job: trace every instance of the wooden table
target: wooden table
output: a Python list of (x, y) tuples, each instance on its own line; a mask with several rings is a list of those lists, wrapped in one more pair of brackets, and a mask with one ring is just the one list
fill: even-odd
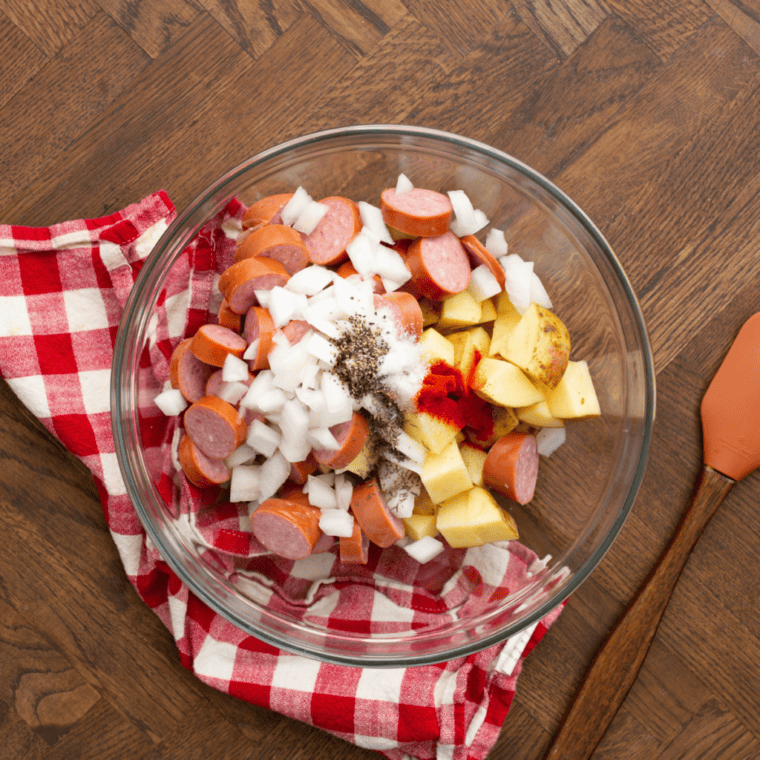
[[(304, 132), (355, 123), (401, 122), (450, 130), (500, 147), (544, 173), (577, 201), (605, 233), (633, 282), (650, 330), (658, 382), (658, 414), (648, 470), (636, 504), (617, 542), (527, 662), (510, 715), (489, 760), (540, 758), (596, 649), (666, 543), (686, 504), (701, 461), (698, 402), (741, 323), (757, 309), (760, 280), (760, 2), (756, 0), (451, 0), (282, 0), (276, 3), (211, 0), (40, 0), (34, 4), (0, 0), (0, 222), (37, 225), (108, 213), (164, 187), (180, 209), (211, 180), (257, 151)], [(230, 698), (201, 684), (179, 664), (171, 636), (128, 584), (106, 526), (89, 472), (50, 437), (3, 383), (0, 394), (0, 521), (5, 544), (0, 556), (0, 753), (5, 758), (324, 758), (350, 760), (377, 756), (310, 727)], [(755, 473), (735, 488), (702, 537), (683, 575), (637, 683), (594, 756), (595, 760), (743, 759), (760, 757), (760, 575), (758, 511), (760, 480)]]

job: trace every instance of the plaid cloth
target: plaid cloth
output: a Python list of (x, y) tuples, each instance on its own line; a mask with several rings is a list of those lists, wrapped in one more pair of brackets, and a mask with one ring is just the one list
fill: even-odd
[[(88, 466), (94, 475), (107, 523), (131, 584), (174, 636), (182, 664), (204, 682), (224, 692), (316, 726), (394, 760), (481, 760), (491, 751), (510, 707), (523, 661), (559, 614), (559, 608), (531, 629), (504, 643), (463, 658), (435, 665), (406, 668), (356, 668), (329, 664), (281, 651), (242, 632), (199, 601), (160, 558), (145, 533), (126, 494), (115, 453), (110, 416), (110, 369), (115, 337), (124, 305), (141, 265), (176, 213), (169, 198), (162, 190), (110, 216), (37, 228), (0, 225), (0, 372), (17, 395), (57, 439)], [(534, 554), (513, 541), (511, 550), (468, 552), (453, 557), (460, 565), (459, 582), (436, 588), (437, 566), (421, 568), (401, 550), (392, 563), (386, 553), (374, 552), (367, 568), (341, 568), (328, 553), (293, 564), (268, 555), (247, 529), (245, 506), (223, 502), (210, 510), (203, 494), (184, 481), (175, 520), (207, 550), (209, 559), (239, 583), (266, 593), (265, 579), (278, 578), (282, 604), (302, 605), (304, 618), (342, 630), (388, 630), (411, 621), (397, 614), (414, 609), (414, 626), (457, 606), (459, 614), (516, 585), (542, 568)], [(158, 389), (168, 376), (168, 358), (179, 339), (194, 332), (214, 308), (216, 276), (228, 265), (244, 208), (235, 200), (195, 237), (162, 295), (164, 308), (147, 361)], [(162, 459), (160, 489), (171, 501), (177, 478), (167, 452), (178, 425), (151, 408), (142, 410), (148, 453)], [(328, 580), (361, 580), (344, 584), (336, 595)]]

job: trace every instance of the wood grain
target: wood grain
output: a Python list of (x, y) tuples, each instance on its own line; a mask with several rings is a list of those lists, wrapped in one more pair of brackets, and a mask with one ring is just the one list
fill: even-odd
[[(263, 148), (316, 129), (371, 122), (410, 123), (458, 132), (505, 150), (546, 174), (583, 207), (611, 243), (631, 279), (649, 327), (657, 372), (658, 410), (649, 465), (633, 511), (614, 545), (524, 666), (513, 707), (489, 760), (529, 760), (543, 756), (592, 658), (675, 531), (702, 464), (698, 403), (740, 325), (759, 308), (760, 277), (760, 6), (757, 0), (279, 0), (0, 0), (0, 222), (35, 225), (109, 213), (162, 187), (182, 209), (208, 182)], [(180, 665), (172, 638), (127, 583), (88, 471), (52, 439), (3, 382), (0, 389), (0, 529), (7, 541), (0, 562), (0, 756), (13, 760), (228, 758), (366, 760), (377, 755), (291, 719), (235, 700), (202, 684)], [(756, 472), (732, 490), (687, 562), (636, 682), (593, 755), (593, 760), (760, 759), (760, 530), (757, 523), (760, 477)]]

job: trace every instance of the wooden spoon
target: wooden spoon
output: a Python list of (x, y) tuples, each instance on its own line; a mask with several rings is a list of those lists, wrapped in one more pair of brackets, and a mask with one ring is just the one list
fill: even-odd
[(756, 313), (744, 324), (703, 398), (701, 409), (704, 463), (689, 505), (673, 537), (642, 586), (597, 653), (565, 716), (544, 760), (585, 760), (591, 756), (634, 682), (652, 642), (672, 592), (690, 554), (703, 530), (735, 483), (760, 466), (760, 313)]

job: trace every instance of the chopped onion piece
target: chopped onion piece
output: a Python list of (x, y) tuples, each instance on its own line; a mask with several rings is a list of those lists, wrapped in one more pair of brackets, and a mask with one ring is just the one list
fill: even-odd
[(485, 265), (480, 265), (472, 271), (470, 280), (467, 289), (476, 301), (479, 303), (500, 293), (502, 289), (498, 281), (489, 268)]
[(257, 299), (260, 306), (267, 308), (268, 306), (271, 290), (255, 290), (254, 293)]
[(243, 359), (249, 361), (255, 360), (258, 353), (258, 351), (260, 340), (257, 338), (248, 345), (248, 346), (243, 355)]
[(279, 413), (285, 403), (288, 399), (284, 391), (278, 388), (274, 388), (260, 395), (257, 402), (257, 407), (263, 414), (268, 415), (274, 413)]
[(539, 431), (536, 436), (536, 441), (539, 454), (548, 457), (561, 445), (566, 441), (566, 429), (562, 427), (560, 428), (545, 428)]
[(349, 537), (353, 534), (354, 526), (354, 519), (353, 515), (346, 511), (334, 508), (330, 509), (323, 509), (319, 522), (319, 526), (323, 533), (330, 536), (343, 537)]
[(269, 306), (268, 306), (272, 319), (275, 328), (281, 328), (288, 324), (291, 320), (301, 318), (307, 305), (307, 297), (303, 294), (295, 293), (280, 286), (275, 286), (270, 292)]
[(399, 518), (407, 518), (412, 515), (415, 503), (415, 495), (410, 492), (405, 492), (403, 495), (395, 499), (388, 501), (388, 509)]
[(300, 440), (283, 438), (278, 449), (289, 463), (295, 463), (304, 461), (308, 456), (311, 450), (311, 445), (306, 439)]
[(235, 406), (246, 394), (248, 390), (248, 386), (244, 383), (235, 381), (233, 382), (223, 382), (221, 387), (217, 395), (221, 399)]
[(315, 319), (320, 320), (336, 321), (346, 316), (335, 297), (321, 299), (316, 304), (312, 298), (303, 311), (303, 318), (310, 323)]
[(171, 388), (160, 393), (154, 398), (154, 402), (163, 413), (168, 416), (175, 416), (181, 413), (188, 406), (187, 402), (179, 390)]
[(284, 458), (281, 452), (277, 451), (260, 466), (259, 473), (259, 492), (258, 501), (261, 502), (275, 495), (276, 493), (289, 477), (291, 469), (290, 462)]
[(382, 279), (387, 279), (403, 284), (411, 278), (411, 274), (400, 254), (394, 249), (383, 246), (378, 246), (375, 256), (374, 263), (375, 272), (380, 275)]
[(224, 460), (225, 465), (231, 470), (240, 465), (248, 465), (255, 459), (256, 451), (246, 443), (242, 444), (226, 458)]
[(310, 474), (307, 479), (309, 503), (321, 509), (337, 509), (337, 499), (336, 494), (333, 488), (322, 480)]
[(365, 313), (371, 310), (373, 306), (372, 294), (370, 288), (365, 286), (363, 280), (355, 275), (350, 278), (344, 278), (336, 274), (334, 283), (336, 300), (345, 315), (352, 316), (361, 313)]
[(475, 209), (474, 212), (475, 221), (475, 225), (472, 234), (479, 231), (489, 224), (489, 220), (485, 213), (480, 209)]
[(335, 483), (336, 474), (333, 469), (327, 472), (323, 472), (318, 475), (312, 475), (311, 477), (320, 481), (333, 488)]
[(533, 269), (533, 263), (524, 261), (516, 254), (511, 254), (499, 259), (505, 273), (505, 290), (518, 313), (523, 314), (530, 305)]
[(281, 439), (281, 434), (260, 420), (254, 420), (248, 429), (246, 443), (252, 450), (263, 455), (268, 458), (272, 456), (279, 446)]
[(258, 373), (249, 387), (247, 392), (240, 402), (240, 406), (249, 409), (258, 409), (258, 399), (273, 388), (274, 373), (270, 370), (263, 370)]
[(292, 226), (296, 230), (306, 235), (311, 234), (316, 228), (329, 209), (327, 205), (311, 200), (298, 216)]
[(346, 247), (346, 251), (352, 264), (359, 273), (363, 276), (371, 276), (374, 272), (373, 264), (375, 253), (380, 243), (369, 234), (366, 228), (362, 228), (360, 232)]
[(353, 492), (353, 486), (351, 481), (346, 475), (340, 474), (335, 477), (334, 487), (336, 495), (337, 509), (348, 510), (350, 506)]
[(540, 279), (534, 271), (531, 286), (531, 300), (536, 303), (548, 309), (552, 309), (552, 303), (550, 298)]
[(294, 392), (300, 383), (300, 378), (307, 365), (315, 360), (307, 351), (303, 341), (291, 346), (285, 347), (277, 346), (269, 354), (270, 367), (274, 373), (273, 385), (285, 391)]
[(249, 370), (247, 362), (239, 358), (233, 354), (228, 354), (224, 362), (222, 369), (222, 378), (224, 382), (246, 382), (249, 378)]
[(339, 337), (340, 331), (334, 321), (314, 315), (304, 315), (307, 322), (316, 330), (329, 338), (335, 339)]
[(400, 173), (397, 180), (395, 191), (397, 195), (403, 194), (412, 190), (414, 187), (412, 183), (409, 179), (404, 173)]
[(314, 296), (333, 282), (333, 273), (325, 267), (317, 265), (311, 265), (297, 272), (291, 276), (284, 287), (288, 290), (308, 296)]
[(396, 450), (412, 461), (418, 464), (424, 464), (426, 457), (426, 450), (424, 446), (410, 436), (405, 431), (401, 431), (397, 437), (395, 446)]
[(307, 342), (307, 349), (310, 354), (319, 360), (330, 366), (334, 365), (337, 358), (337, 349), (332, 343), (317, 333), (313, 333), (309, 338)]
[(368, 228), (382, 241), (392, 245), (394, 242), (383, 219), (381, 209), (373, 205), (360, 200), (358, 204), (360, 210), (360, 214), (363, 225)]
[(485, 239), (485, 247), (494, 257), (499, 258), (507, 255), (508, 251), (508, 245), (506, 240), (504, 231), (496, 228), (490, 228)]
[(307, 206), (311, 202), (312, 198), (303, 187), (299, 186), (296, 190), (291, 198), (280, 211), (280, 216), (284, 225), (292, 225)]
[(401, 287), (403, 283), (399, 283), (389, 279), (385, 278), (381, 278), (382, 283), (384, 289), (386, 293), (390, 293), (396, 291)]
[(426, 536), (418, 540), (410, 542), (403, 546), (404, 550), (414, 559), (420, 563), (424, 564), (430, 561), (444, 550), (443, 544), (436, 539), (430, 536)]
[(307, 438), (314, 449), (336, 450), (341, 447), (328, 427), (312, 427), (307, 434)]
[(256, 465), (239, 465), (231, 469), (231, 475), (229, 500), (233, 502), (242, 502), (255, 500), (259, 498), (260, 476), (260, 467)]
[(337, 377), (331, 373), (325, 372), (321, 377), (320, 386), (326, 402), (327, 411), (334, 412), (340, 411), (351, 405), (351, 396), (349, 391)]
[(474, 208), (467, 194), (462, 190), (447, 191), (453, 208), (453, 218), (450, 224), (450, 229), (459, 237), (472, 233), (475, 223)]

